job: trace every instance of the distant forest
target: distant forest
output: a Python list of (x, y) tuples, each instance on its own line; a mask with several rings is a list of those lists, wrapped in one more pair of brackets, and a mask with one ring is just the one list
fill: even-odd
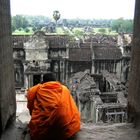
[(30, 32), (30, 31), (34, 32), (38, 30), (40, 30), (45, 27), (52, 27), (52, 29), (57, 26), (58, 27), (66, 27), (70, 29), (75, 28), (93, 28), (91, 29), (98, 28), (102, 28), (100, 29), (103, 33), (103, 28), (107, 28), (111, 31), (115, 31), (117, 33), (132, 33), (133, 31), (133, 20), (131, 19), (125, 19), (121, 18), (117, 19), (62, 19), (59, 17), (56, 22), (56, 20), (54, 17), (50, 18), (43, 16), (35, 16), (19, 15), (15, 15), (17, 16), (12, 16), (12, 32), (14, 32), (17, 30), (23, 30), (26, 32)]

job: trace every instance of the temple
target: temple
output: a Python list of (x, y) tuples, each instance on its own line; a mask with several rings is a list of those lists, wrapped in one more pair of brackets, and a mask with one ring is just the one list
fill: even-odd
[[(13, 35), (12, 38), (13, 55), (14, 61), (15, 84), (17, 92), (28, 88), (41, 82), (44, 74), (51, 71), (55, 74), (58, 80), (65, 84), (70, 88), (78, 106), (82, 116), (82, 120), (88, 122), (90, 121), (96, 123), (101, 121), (104, 122), (126, 122), (127, 118), (127, 86), (130, 62), (131, 42), (132, 38), (130, 34), (128, 42), (128, 35), (122, 34), (114, 36), (104, 35), (94, 35), (78, 41), (73, 39), (68, 35), (48, 35), (41, 31), (39, 31), (29, 36), (23, 36)], [(77, 75), (77, 78), (73, 78)]]

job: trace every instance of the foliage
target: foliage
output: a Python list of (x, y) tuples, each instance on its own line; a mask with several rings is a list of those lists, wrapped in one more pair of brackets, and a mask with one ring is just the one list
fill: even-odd
[(59, 35), (60, 34), (64, 34), (64, 32), (65, 32), (62, 28), (58, 27), (57, 26), (56, 31)]
[(25, 16), (25, 17), (28, 21), (30, 26), (33, 27), (38, 27), (40, 25), (44, 26), (51, 21), (50, 20), (50, 19), (44, 16)]
[(26, 31), (22, 29), (23, 30), (18, 31), (20, 30), (14, 30), (16, 31), (11, 34), (15, 35), (30, 35), (34, 33), (30, 31), (28, 32), (26, 32)]
[(62, 21), (64, 26), (68, 26), (67, 19), (63, 19)]
[(78, 29), (74, 30), (74, 32), (75, 36), (80, 37), (82, 37), (84, 35), (84, 31), (83, 30), (79, 30)]
[(38, 28), (34, 27), (31, 29), (35, 32), (38, 30), (36, 29)]
[(24, 29), (22, 28), (17, 29), (11, 34), (16, 35), (30, 35), (34, 33), (33, 29), (31, 28), (33, 27), (28, 27)]
[[(50, 18), (43, 16), (35, 16), (17, 15), (12, 17), (12, 30), (13, 34), (16, 30), (20, 30), (21, 27), (25, 32), (29, 32), (27, 30), (31, 27), (33, 32), (43, 29), (46, 29), (46, 32), (49, 33), (62, 32), (68, 34), (72, 34), (80, 36), (84, 34), (98, 33), (109, 34), (122, 32), (127, 33), (132, 33), (133, 29), (133, 20), (131, 19), (126, 19), (120, 18), (116, 20), (114, 19), (91, 19), (60, 19), (60, 15), (59, 11), (54, 11), (53, 13), (53, 17), (56, 21), (57, 23), (57, 27), (61, 28), (62, 29), (60, 32), (60, 29), (56, 31), (56, 25)], [(76, 31), (77, 30), (79, 31)]]
[(27, 28), (25, 28), (25, 32), (27, 33), (31, 31)]
[(24, 29), (29, 26), (28, 20), (25, 20), (27, 19), (23, 16), (21, 15), (17, 15), (13, 17), (12, 20), (12, 29), (13, 31), (17, 29), (22, 28)]
[(106, 33), (106, 29), (102, 28), (101, 28), (97, 30), (100, 31), (98, 32), (105, 34)]
[(123, 18), (119, 18), (119, 19), (113, 21), (111, 25), (112, 29), (113, 31), (114, 29), (117, 33), (121, 33), (119, 32), (124, 33), (132, 33), (133, 29), (133, 21), (131, 20), (124, 20)]

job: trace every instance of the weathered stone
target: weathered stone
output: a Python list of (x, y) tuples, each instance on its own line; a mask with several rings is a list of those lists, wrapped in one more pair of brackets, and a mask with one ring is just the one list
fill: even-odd
[(0, 133), (5, 129), (6, 125), (8, 125), (13, 118), (15, 118), (16, 110), (16, 104), (14, 86), (14, 73), (13, 60), (11, 42), (11, 29), (10, 10), (10, 0), (1, 0), (0, 3)]
[(136, 126), (140, 127), (140, 64), (139, 66), (140, 60), (140, 27), (139, 29), (140, 23), (140, 1), (138, 0), (136, 0), (135, 14), (134, 19), (134, 28), (133, 45), (132, 50), (131, 65), (130, 78), (129, 82), (128, 95), (128, 113), (129, 121), (133, 121), (136, 125)]

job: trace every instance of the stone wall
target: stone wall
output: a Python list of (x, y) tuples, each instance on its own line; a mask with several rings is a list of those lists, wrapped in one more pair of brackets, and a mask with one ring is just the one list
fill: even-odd
[(10, 9), (10, 0), (0, 0), (0, 133), (3, 131), (10, 120), (15, 117), (16, 107), (15, 95), (14, 86), (14, 74), (12, 53), (11, 40), (11, 28)]

